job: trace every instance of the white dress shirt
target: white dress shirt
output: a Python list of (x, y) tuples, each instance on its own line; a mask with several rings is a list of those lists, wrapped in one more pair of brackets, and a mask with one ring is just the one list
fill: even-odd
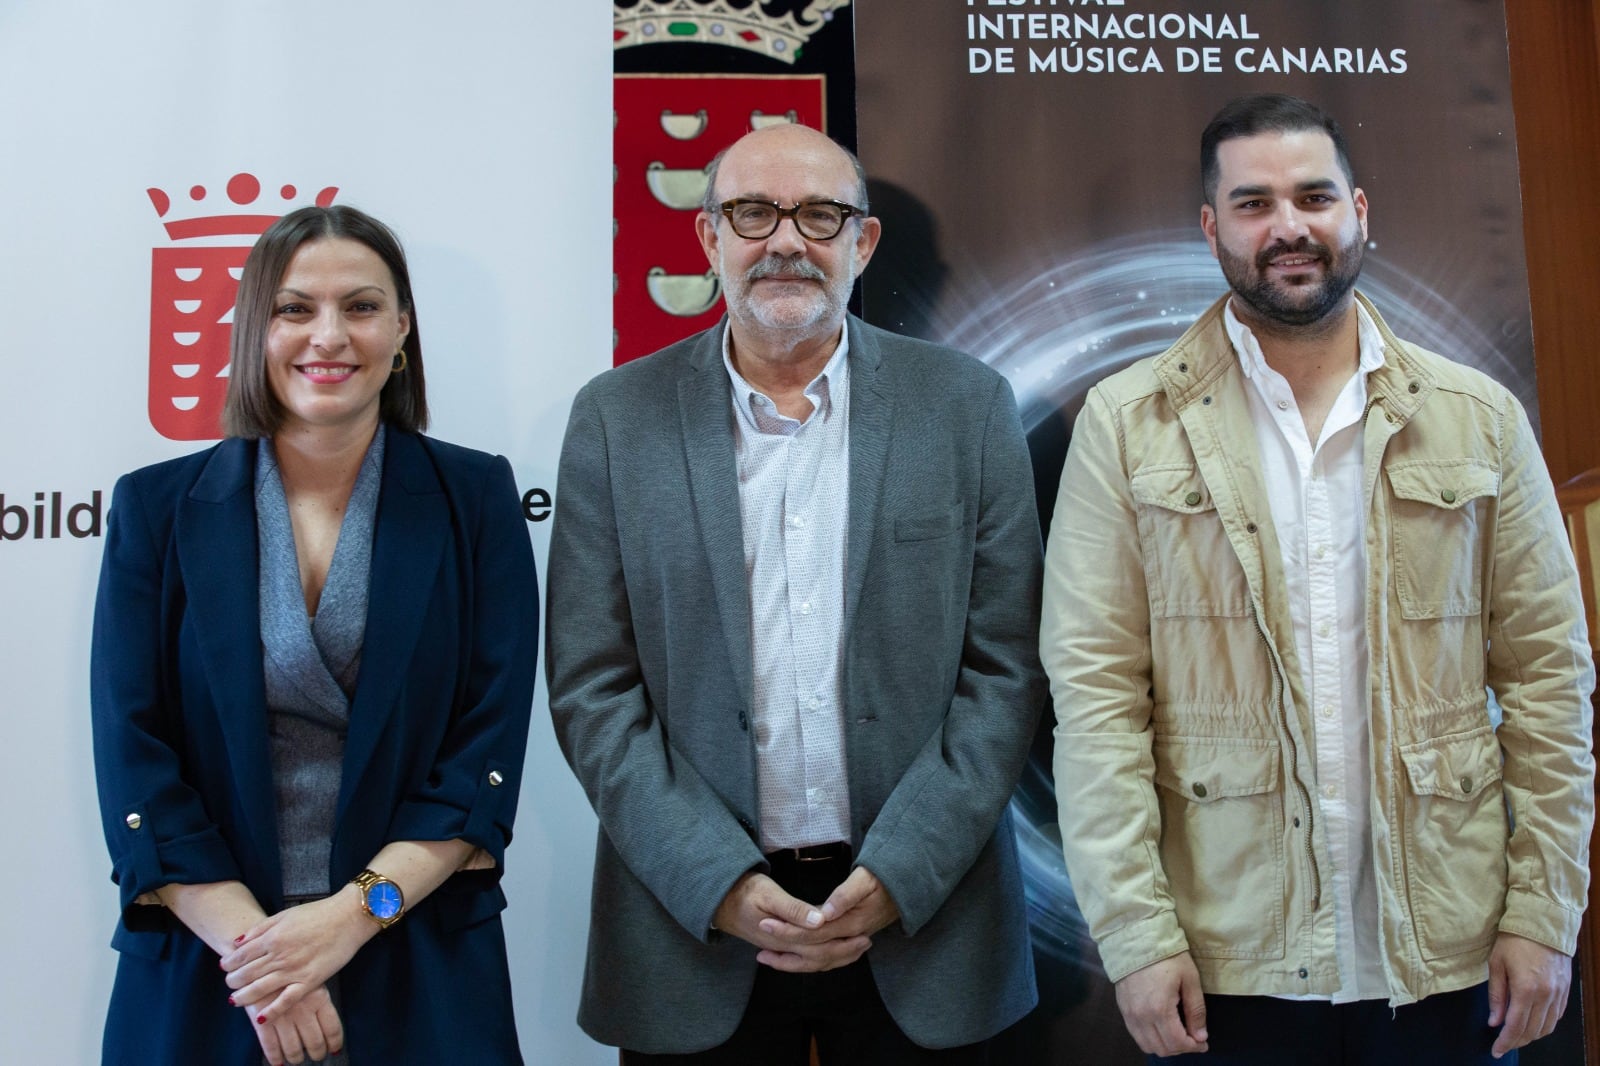
[(755, 737), (761, 849), (767, 851), (851, 840), (844, 740), (841, 674), (849, 472), (849, 377), (847, 329), (825, 368), (804, 390), (814, 409), (803, 420), (782, 416), (772, 400), (749, 385), (734, 368), (725, 329), (722, 350), (731, 385), (743, 540), (750, 609), (753, 691), (752, 725)]
[[(1384, 364), (1384, 343), (1369, 315), (1359, 307), (1359, 366), (1334, 402), (1316, 442), (1311, 441), (1287, 379), (1268, 365), (1252, 332), (1238, 320), (1230, 300), (1224, 316), (1228, 333), (1251, 388), (1246, 390), (1280, 550), (1303, 685), (1313, 722), (1318, 808), (1332, 870), (1325, 891), (1334, 906), (1340, 988), (1331, 998), (1335, 1004), (1389, 996), (1378, 942), (1379, 916), (1372, 853), (1367, 645), (1365, 632), (1366, 558), (1364, 538), (1362, 427), (1367, 398), (1366, 375)], [(1328, 996), (1283, 997), (1325, 1000)]]

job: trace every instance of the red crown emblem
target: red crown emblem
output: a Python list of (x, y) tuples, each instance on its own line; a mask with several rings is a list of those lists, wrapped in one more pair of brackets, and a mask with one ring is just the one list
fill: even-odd
[[(148, 412), (152, 426), (166, 438), (178, 440), (206, 440), (219, 438), (234, 306), (243, 265), (256, 238), (280, 216), (255, 208), (263, 193), (260, 181), (252, 174), (238, 173), (227, 181), (224, 190), (228, 204), (220, 212), (207, 212), (208, 189), (198, 184), (187, 189), (185, 196), (201, 213), (174, 214), (174, 197), (158, 187), (146, 190), (169, 239), (182, 245), (152, 249), (151, 319)], [(276, 191), (284, 205), (292, 204), (300, 194), (295, 185), (285, 184)], [(339, 189), (329, 186), (315, 194), (315, 204), (330, 206)]]

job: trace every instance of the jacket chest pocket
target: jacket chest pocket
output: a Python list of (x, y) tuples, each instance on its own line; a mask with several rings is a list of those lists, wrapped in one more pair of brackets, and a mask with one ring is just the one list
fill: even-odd
[(1480, 459), (1396, 461), (1385, 469), (1393, 496), (1391, 524), (1396, 592), (1402, 616), (1410, 620), (1475, 615), (1481, 612), (1483, 563), (1482, 513), (1498, 494), (1499, 482), (1496, 472)]
[(1503, 758), (1491, 727), (1484, 727), (1403, 747), (1399, 752), (1405, 771), (1403, 849), (1406, 865), (1406, 893), (1423, 958), (1435, 959), (1478, 948), (1493, 939), (1502, 913), (1507, 882), (1508, 819), (1501, 783)]
[(1186, 464), (1143, 468), (1130, 478), (1130, 491), (1134, 501), (1152, 614), (1161, 617), (1237, 617), (1249, 614), (1250, 597), (1245, 575), (1225, 531), (1213, 499), (1196, 467)]
[(1281, 758), (1277, 744), (1271, 740), (1158, 736), (1155, 741), (1155, 782), (1161, 810), (1161, 859), (1180, 924), (1196, 957), (1277, 959), (1284, 955), (1286, 907), (1283, 798), (1279, 783)]

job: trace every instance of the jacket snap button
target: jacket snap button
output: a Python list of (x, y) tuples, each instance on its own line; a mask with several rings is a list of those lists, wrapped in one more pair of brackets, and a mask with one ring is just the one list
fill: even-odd
[(142, 824), (142, 816), (138, 813), (130, 813), (125, 820), (127, 827), (133, 830), (138, 830)]
[(1180, 373), (1186, 373), (1188, 370), (1188, 366), (1186, 362), (1180, 362), (1178, 369)]
[(1473, 786), (1473, 780), (1469, 777), (1465, 776), (1460, 779), (1460, 786), (1464, 794), (1465, 793), (1471, 793)]
[(1298, 816), (1293, 818), (1293, 828), (1300, 828), (1300, 820)]
[(1246, 524), (1246, 531), (1251, 534), (1257, 533), (1257, 525), (1252, 522)]
[(1185, 504), (1189, 506), (1195, 506), (1199, 504), (1201, 499), (1201, 494), (1195, 491), (1191, 491), (1185, 495)]
[(1297, 971), (1298, 975), (1301, 979), (1305, 979), (1309, 977), (1308, 970), (1303, 967)]
[(1195, 795), (1200, 798), (1206, 798), (1208, 790), (1202, 782), (1195, 782), (1192, 787)]
[(1202, 401), (1203, 405), (1210, 405), (1212, 402), (1212, 397), (1208, 395), (1204, 397)]
[(1412, 394), (1419, 393), (1420, 387), (1417, 383), (1413, 382), (1408, 385), (1408, 391)]
[(488, 774), (488, 781), (491, 786), (498, 787), (504, 780), (502, 773), (495, 769)]
[(1456, 493), (1452, 490), (1446, 489), (1441, 492), (1441, 497), (1444, 503), (1451, 504), (1455, 502), (1457, 497)]

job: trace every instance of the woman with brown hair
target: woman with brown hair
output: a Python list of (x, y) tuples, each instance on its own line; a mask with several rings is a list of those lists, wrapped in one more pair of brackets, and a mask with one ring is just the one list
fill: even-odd
[(113, 944), (122, 953), (104, 1035), (104, 1063), (161, 1064), (333, 1061), (377, 1062), (519, 1062), (500, 913), (506, 903), (499, 882), (516, 804), (535, 677), (538, 597), (531, 549), (508, 461), (422, 436), (427, 412), (417, 314), (403, 252), (388, 228), (353, 207), (303, 207), (272, 224), (248, 256), (235, 309), (223, 442), (204, 452), (137, 470), (120, 480), (113, 499), (95, 617), (92, 663), (94, 739), (103, 824), (124, 906)]

